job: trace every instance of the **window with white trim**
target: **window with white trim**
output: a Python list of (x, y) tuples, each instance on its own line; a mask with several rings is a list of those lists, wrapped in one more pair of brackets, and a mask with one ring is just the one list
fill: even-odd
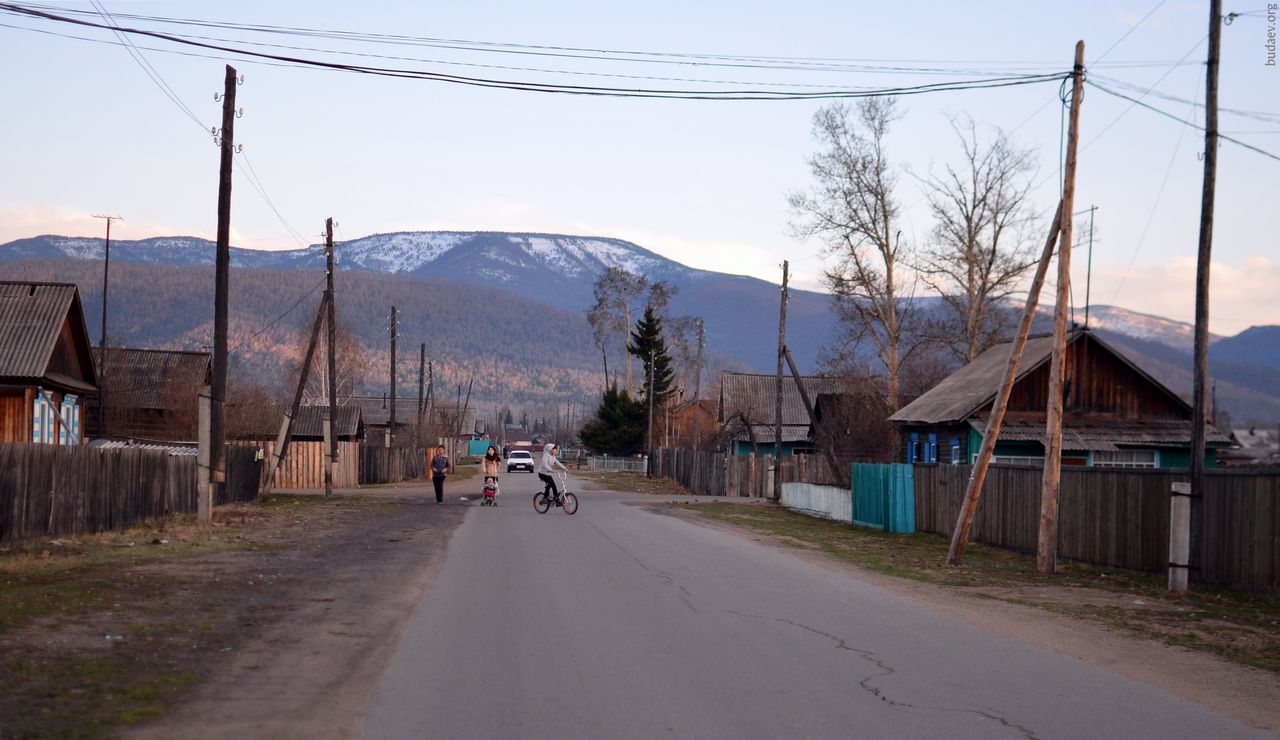
[(1146, 450), (1136, 449), (1130, 450), (1094, 451), (1092, 457), (1093, 467), (1130, 468), (1156, 468), (1158, 464), (1157, 450)]
[(60, 431), (59, 436), (59, 443), (65, 445), (69, 444), (78, 445), (81, 441), (77, 397), (71, 394), (65, 394), (61, 406), (61, 419), (63, 423), (59, 424)]
[(1009, 456), (994, 456), (991, 461), (995, 464), (1016, 465), (1030, 467), (1043, 467), (1044, 461), (1044, 457), (1032, 456)]

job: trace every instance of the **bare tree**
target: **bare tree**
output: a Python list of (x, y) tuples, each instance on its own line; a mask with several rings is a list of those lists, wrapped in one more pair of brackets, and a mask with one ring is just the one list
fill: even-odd
[[(347, 405), (351, 398), (362, 391), (373, 369), (373, 362), (366, 352), (364, 346), (348, 324), (338, 315), (335, 328), (336, 394), (339, 405)], [(304, 403), (326, 403), (328, 390), (327, 363), (327, 342), (319, 342), (315, 350), (312, 367), (304, 393)], [(308, 339), (310, 326), (298, 336), (299, 365)], [(290, 368), (290, 376), (296, 378), (298, 367)], [(321, 337), (328, 322), (325, 317)]]
[[(636, 275), (620, 267), (609, 267), (597, 280), (594, 286), (594, 303), (587, 313), (587, 319), (593, 329), (596, 346), (607, 355), (609, 345), (621, 338), (624, 342), (631, 332), (633, 303), (648, 288), (648, 281), (642, 276)], [(626, 354), (626, 387), (629, 393), (633, 390), (633, 368), (631, 356)]]
[(902, 243), (898, 224), (899, 206), (894, 194), (899, 175), (887, 156), (885, 145), (890, 126), (897, 117), (895, 101), (890, 98), (865, 98), (854, 107), (839, 102), (820, 109), (813, 118), (813, 135), (821, 147), (808, 161), (814, 183), (811, 190), (792, 193), (788, 200), (795, 216), (791, 227), (800, 238), (817, 237), (823, 241), (825, 255), (837, 257), (836, 265), (825, 272), (824, 279), (834, 298), (839, 319), (846, 332), (841, 344), (845, 350), (862, 341), (871, 341), (885, 369), (887, 402), (896, 410), (899, 399), (899, 375), (901, 366), (922, 340), (912, 330), (916, 312), (911, 303), (915, 277), (905, 270), (911, 261), (911, 247)]
[(966, 363), (997, 342), (1007, 328), (1011, 313), (1002, 309), (1002, 303), (1015, 289), (1019, 280), (1034, 263), (1031, 255), (1035, 247), (1032, 227), (1036, 219), (1028, 198), (1035, 167), (1031, 151), (1015, 147), (1004, 132), (998, 129), (990, 142), (981, 142), (975, 122), (967, 117), (951, 122), (962, 146), (963, 159), (959, 168), (948, 165), (944, 176), (932, 176), (925, 180), (928, 200), (934, 223), (928, 248), (921, 252), (918, 268), (923, 280), (941, 296), (946, 312), (936, 336)]

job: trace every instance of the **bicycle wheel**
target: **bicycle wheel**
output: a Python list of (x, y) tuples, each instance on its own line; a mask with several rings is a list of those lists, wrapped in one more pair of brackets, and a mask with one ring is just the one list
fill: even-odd
[(535, 509), (538, 513), (545, 513), (549, 510), (551, 502), (549, 496), (544, 492), (540, 491), (535, 493), (533, 501)]
[(578, 510), (578, 500), (575, 494), (571, 493), (565, 493), (563, 496), (563, 501), (562, 506), (566, 514), (572, 515)]

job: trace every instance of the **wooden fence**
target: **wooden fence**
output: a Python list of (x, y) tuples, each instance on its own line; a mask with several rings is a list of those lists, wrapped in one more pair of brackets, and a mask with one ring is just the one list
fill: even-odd
[(360, 484), (370, 484), (391, 483), (425, 477), (427, 451), (421, 448), (364, 446), (359, 448), (359, 463), (358, 480)]
[[(739, 456), (681, 448), (664, 448), (657, 450), (652, 461), (652, 475), (671, 479), (696, 494), (747, 497), (768, 497), (772, 495), (773, 456), (764, 455), (757, 459), (753, 455)], [(795, 455), (781, 458), (782, 482), (797, 482), (832, 486), (837, 480), (823, 458), (806, 455)]]
[[(324, 473), (327, 462), (326, 448), (322, 440), (293, 440), (289, 444), (285, 458), (275, 472), (272, 483), (272, 489), (295, 489), (324, 488)], [(359, 472), (361, 457), (361, 447), (359, 442), (354, 440), (340, 440), (337, 444), (339, 455), (333, 485), (339, 488), (354, 488), (360, 483)], [(241, 440), (230, 443), (239, 448), (262, 452), (263, 466), (262, 476), (266, 474), (276, 446), (273, 440)]]
[[(1172, 483), (1187, 480), (1187, 471), (1083, 468), (1063, 468), (1059, 498), (1058, 549), (1060, 557), (1104, 565), (1151, 572), (1167, 571), (1170, 495)], [(1192, 574), (1202, 582), (1270, 589), (1280, 588), (1280, 475), (1230, 471), (1211, 471), (1207, 474), (1200, 535), (1200, 571)], [(970, 540), (1031, 554), (1036, 550), (1040, 502), (1041, 468), (991, 466), (975, 518)], [(915, 469), (916, 530), (950, 536), (966, 489), (970, 467), (962, 465), (917, 465)]]
[[(126, 527), (171, 513), (193, 513), (196, 509), (196, 457), (192, 455), (173, 455), (161, 450), (135, 449), (101, 450), (84, 446), (60, 446), (18, 443), (0, 445), (0, 543), (38, 537), (98, 532)], [(256, 496), (260, 465), (252, 450), (227, 449), (227, 485), (220, 487), (215, 503), (250, 500)]]

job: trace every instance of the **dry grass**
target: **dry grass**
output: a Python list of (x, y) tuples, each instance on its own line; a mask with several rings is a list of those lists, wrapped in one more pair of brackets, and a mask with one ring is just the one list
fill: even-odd
[(619, 492), (640, 493), (664, 496), (690, 496), (689, 491), (673, 481), (663, 478), (649, 478), (640, 473), (602, 471), (574, 470), (573, 475), (590, 482), (593, 488), (601, 488)]

